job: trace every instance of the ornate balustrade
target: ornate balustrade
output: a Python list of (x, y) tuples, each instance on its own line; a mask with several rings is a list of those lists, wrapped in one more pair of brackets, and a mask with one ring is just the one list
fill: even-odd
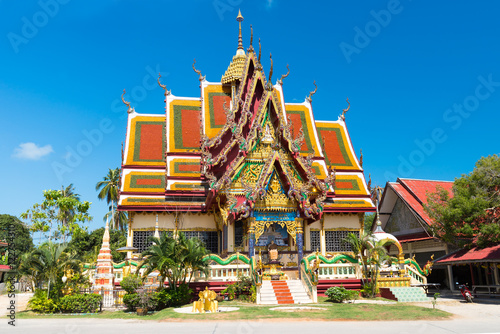
[(361, 278), (361, 273), (360, 266), (356, 264), (350, 263), (342, 263), (332, 264), (320, 263), (318, 270), (318, 279), (347, 279), (351, 278), (353, 279), (357, 279)]

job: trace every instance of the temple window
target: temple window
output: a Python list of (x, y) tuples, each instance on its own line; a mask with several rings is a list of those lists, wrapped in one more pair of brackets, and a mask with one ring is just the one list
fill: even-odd
[(321, 246), (320, 231), (310, 231), (310, 240), (311, 250), (314, 251), (318, 250), (319, 251), (321, 250)]
[(243, 228), (243, 221), (241, 220), (239, 220), (235, 222), (234, 235), (235, 239), (234, 241), (234, 245), (237, 247), (243, 246), (243, 237), (244, 233)]
[(151, 244), (151, 240), (150, 242), (148, 238), (154, 236), (154, 231), (133, 231), (133, 247), (137, 248), (139, 250), (136, 252), (140, 253), (144, 252)]
[(343, 241), (349, 233), (355, 233), (359, 238), (359, 231), (347, 231), (336, 230), (332, 231), (325, 231), (326, 251), (329, 252), (347, 252), (352, 251), (351, 246), (347, 243)]
[(209, 252), (214, 253), (218, 253), (218, 235), (216, 231), (182, 231), (188, 239), (195, 237), (198, 237), (205, 245), (205, 247)]

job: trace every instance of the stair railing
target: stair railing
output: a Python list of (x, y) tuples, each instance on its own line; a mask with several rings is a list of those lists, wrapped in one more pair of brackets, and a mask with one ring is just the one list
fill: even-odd
[(300, 274), (302, 285), (305, 287), (309, 297), (313, 302), (313, 303), (317, 303), (317, 290), (318, 276), (314, 271), (309, 268), (308, 260), (304, 258), (301, 262), (300, 268), (301, 276)]
[(411, 284), (427, 284), (427, 277), (419, 273), (416, 269), (409, 265), (405, 265), (404, 267), (411, 279)]

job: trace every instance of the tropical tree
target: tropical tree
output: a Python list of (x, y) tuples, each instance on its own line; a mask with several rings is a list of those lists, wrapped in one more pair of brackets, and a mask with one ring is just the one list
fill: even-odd
[(428, 200), (425, 209), (436, 222), (430, 226), (436, 236), (445, 242), (460, 247), (485, 247), (500, 242), (500, 158), (497, 154), (480, 159), (471, 173), (462, 176), (454, 181), (452, 194), (440, 187), (435, 193), (428, 194)]
[[(22, 219), (30, 219), (32, 223), (30, 231), (43, 233), (54, 232), (53, 236), (49, 236), (49, 241), (55, 236), (55, 239), (62, 238), (64, 243), (66, 238), (84, 229), (80, 224), (90, 221), (93, 218), (88, 214), (91, 203), (87, 201), (81, 202), (75, 194), (69, 195), (64, 193), (65, 189), (61, 190), (47, 190), (43, 192), (44, 200), (41, 204), (35, 203), (32, 208), (21, 214)], [(56, 229), (53, 231), (53, 225), (56, 225)]]
[(99, 200), (105, 200), (109, 206), (110, 211), (104, 216), (104, 220), (111, 216), (112, 226), (114, 228), (123, 230), (126, 225), (127, 220), (127, 216), (125, 212), (118, 212), (114, 209), (118, 206), (117, 205), (119, 195), (120, 181), (120, 171), (119, 167), (114, 169), (109, 169), (107, 175), (103, 179), (96, 184), (96, 190), (99, 191), (98, 196)]
[(30, 232), (29, 227), (27, 226), (15, 216), (4, 214), (0, 214), (0, 240), (10, 242), (9, 248), (11, 251), (11, 265), (16, 268), (19, 264), (22, 254), (30, 252), (33, 248), (33, 241)]
[(380, 266), (388, 258), (387, 251), (385, 247), (386, 241), (378, 241), (373, 235), (362, 232), (359, 236), (353, 233), (348, 234), (344, 241), (350, 245), (352, 250), (357, 256), (363, 268), (363, 276), (370, 281), (368, 282), (364, 281), (364, 289), (370, 297), (374, 297), (377, 292), (377, 284)]
[(163, 283), (167, 278), (170, 290), (177, 290), (177, 283), (183, 284), (190, 281), (195, 270), (201, 270), (206, 273), (208, 266), (202, 259), (208, 253), (203, 244), (198, 238), (187, 239), (183, 233), (180, 232), (175, 238), (169, 236), (165, 233), (158, 238), (155, 237), (151, 238), (152, 244), (147, 250), (142, 253), (143, 260), (138, 266), (138, 268), (146, 267), (143, 277), (145, 277), (155, 270), (159, 271), (160, 287), (163, 287)]
[(79, 272), (79, 265), (81, 262), (76, 252), (66, 252), (67, 244), (57, 244), (50, 241), (41, 245), (30, 253), (27, 254), (22, 258), (20, 268), (20, 273), (26, 274), (35, 282), (35, 286), (38, 286), (42, 280), (47, 282), (47, 296), (50, 295), (51, 286), (55, 284), (58, 277), (62, 277), (65, 271), (71, 269)]

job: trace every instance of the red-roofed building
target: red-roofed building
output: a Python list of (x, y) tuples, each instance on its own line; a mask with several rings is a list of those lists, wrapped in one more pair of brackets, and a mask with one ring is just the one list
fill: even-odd
[[(399, 240), (403, 248), (403, 251), (406, 257), (415, 257), (415, 259), (422, 267), (434, 254), (434, 258), (438, 258), (449, 253), (448, 245), (432, 236), (429, 228), (434, 222), (428, 215), (423, 206), (427, 203), (427, 194), (436, 192), (438, 187), (442, 187), (452, 195), (453, 181), (441, 181), (408, 179), (398, 178), (396, 182), (388, 182), (385, 187), (379, 207), (380, 215), (380, 220), (384, 231), (393, 235)], [(444, 269), (434, 269), (428, 279), (429, 282), (439, 283), (449, 286), (453, 286), (450, 281), (451, 273), (451, 266), (446, 273)], [(391, 248), (390, 253), (396, 253), (396, 249)]]

